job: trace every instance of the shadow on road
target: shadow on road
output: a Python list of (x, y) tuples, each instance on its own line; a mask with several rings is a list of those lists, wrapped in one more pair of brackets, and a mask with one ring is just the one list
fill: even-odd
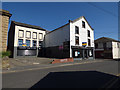
[(107, 82), (112, 83), (113, 78), (114, 79), (116, 79), (119, 77), (112, 75), (96, 71), (72, 71), (70, 72), (51, 72), (38, 82), (30, 88), (30, 90), (34, 88), (103, 88), (109, 83)]

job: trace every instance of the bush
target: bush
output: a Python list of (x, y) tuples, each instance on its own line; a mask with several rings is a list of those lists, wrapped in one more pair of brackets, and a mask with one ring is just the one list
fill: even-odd
[(0, 57), (4, 58), (4, 57), (8, 56), (8, 58), (11, 54), (11, 52), (9, 51), (5, 51), (1, 53), (0, 52)]

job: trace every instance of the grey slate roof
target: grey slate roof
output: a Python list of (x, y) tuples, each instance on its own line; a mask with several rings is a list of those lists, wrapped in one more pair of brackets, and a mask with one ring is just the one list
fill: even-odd
[(10, 22), (16, 25), (26, 27), (30, 28), (37, 29), (41, 30), (46, 31), (46, 30), (42, 28), (39, 26), (38, 26), (27, 24), (14, 21)]
[(95, 42), (103, 39), (107, 39), (107, 40), (116, 42), (120, 42), (120, 41), (107, 37), (103, 37), (96, 39)]

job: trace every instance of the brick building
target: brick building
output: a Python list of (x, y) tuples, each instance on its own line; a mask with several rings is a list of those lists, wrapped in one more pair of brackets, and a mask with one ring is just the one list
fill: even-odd
[(0, 9), (0, 32), (3, 32), (1, 33), (0, 34), (0, 38), (3, 38), (1, 39), (0, 39), (0, 43), (1, 47), (0, 45), (0, 51), (6, 51), (7, 49), (7, 38), (8, 28), (9, 20), (12, 15), (13, 14), (8, 13), (10, 12), (5, 10)]
[(95, 40), (95, 57), (98, 58), (103, 58), (106, 59), (104, 58), (108, 59), (110, 58), (111, 59), (120, 59), (120, 41), (112, 39), (113, 38), (104, 37), (102, 37)]

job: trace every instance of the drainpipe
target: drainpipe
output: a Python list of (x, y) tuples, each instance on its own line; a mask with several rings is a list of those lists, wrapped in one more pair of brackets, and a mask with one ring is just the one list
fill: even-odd
[(95, 60), (95, 48), (93, 46), (93, 60)]
[(85, 58), (84, 53), (85, 52), (83, 48), (82, 52), (83, 50), (83, 60)]

